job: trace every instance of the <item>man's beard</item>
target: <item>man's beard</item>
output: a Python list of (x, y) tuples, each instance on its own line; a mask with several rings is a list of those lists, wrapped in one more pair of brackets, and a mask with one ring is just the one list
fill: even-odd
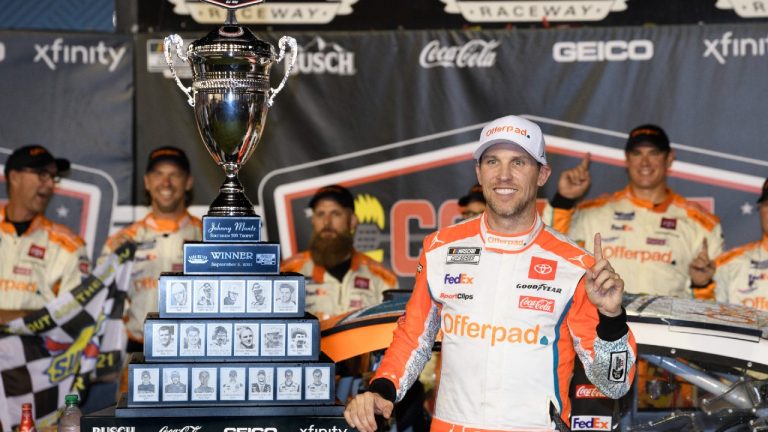
[(343, 262), (350, 257), (353, 249), (353, 234), (346, 232), (341, 233), (336, 233), (336, 236), (329, 238), (324, 238), (318, 233), (313, 233), (310, 242), (309, 249), (312, 259), (315, 264), (325, 268), (331, 268)]

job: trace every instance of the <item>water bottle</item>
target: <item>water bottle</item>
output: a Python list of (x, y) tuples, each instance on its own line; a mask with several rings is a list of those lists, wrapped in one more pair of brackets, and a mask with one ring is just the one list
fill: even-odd
[(77, 394), (70, 394), (65, 397), (65, 407), (59, 420), (58, 425), (57, 432), (80, 432), (80, 424), (81, 412), (78, 406), (79, 401)]

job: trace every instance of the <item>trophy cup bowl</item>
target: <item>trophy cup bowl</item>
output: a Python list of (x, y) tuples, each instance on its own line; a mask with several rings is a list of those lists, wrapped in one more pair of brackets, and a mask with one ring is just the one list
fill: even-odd
[[(184, 54), (182, 39), (177, 34), (165, 38), (165, 56), (177, 84), (188, 97), (188, 102), (194, 109), (196, 125), (207, 150), (217, 164), (223, 168), (226, 177), (219, 194), (209, 208), (207, 216), (255, 216), (252, 203), (247, 199), (237, 173), (253, 153), (262, 135), (268, 110), (277, 94), (283, 87), (292, 68), (296, 55), (296, 41), (289, 37), (282, 37), (279, 42), (280, 52), (277, 56), (270, 44), (258, 38), (247, 28), (237, 25), (234, 19), (234, 12), (230, 10), (227, 22), (204, 37), (191, 43)], [(286, 44), (291, 48), (291, 60), (286, 66), (285, 74), (278, 88), (270, 88), (270, 69), (275, 62), (279, 62), (284, 58)], [(176, 74), (171, 53), (174, 48), (178, 57), (192, 67), (193, 81), (191, 87), (185, 87)]]

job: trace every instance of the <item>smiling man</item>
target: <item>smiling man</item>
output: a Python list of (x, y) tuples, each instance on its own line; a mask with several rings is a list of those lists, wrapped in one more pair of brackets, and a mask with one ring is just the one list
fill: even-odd
[(126, 324), (128, 335), (128, 352), (139, 352), (143, 350), (143, 325), (147, 312), (158, 312), (158, 278), (162, 272), (180, 272), (183, 268), (183, 243), (200, 240), (202, 236), (202, 222), (188, 213), (187, 208), (193, 183), (189, 161), (183, 150), (173, 147), (161, 147), (150, 153), (144, 178), (144, 187), (149, 198), (151, 210), (145, 218), (121, 230), (108, 239), (102, 252), (101, 259), (107, 256), (124, 242), (130, 239), (138, 244), (128, 296), (128, 306), (126, 312)]
[(68, 228), (47, 219), (44, 214), (57, 184), (64, 173), (69, 170), (70, 164), (68, 160), (54, 158), (48, 150), (37, 144), (16, 149), (6, 160), (4, 171), (8, 196), (8, 203), (0, 209), (0, 286), (0, 317), (3, 321), (24, 315), (30, 310), (41, 308), (60, 294), (69, 291), (80, 284), (82, 276), (88, 275), (89, 261), (83, 240)]
[(550, 176), (542, 131), (534, 122), (509, 115), (487, 124), (473, 153), (477, 178), (482, 187), (487, 205), (483, 215), (449, 226), (427, 236), (419, 259), (414, 290), (367, 393), (357, 395), (346, 407), (345, 416), (350, 425), (362, 432), (376, 431), (375, 413), (389, 418), (395, 401), (400, 401), (428, 361), (435, 338), (442, 331), (442, 368), (431, 431), (503, 431), (568, 429), (570, 406), (568, 391), (575, 358), (579, 357), (592, 383), (608, 397), (619, 398), (630, 389), (637, 350), (622, 307), (623, 282), (602, 254), (599, 235), (595, 236), (594, 256), (544, 224), (536, 211), (536, 194)]
[(620, 274), (633, 276), (627, 280), (627, 293), (644, 293), (689, 298), (693, 297), (712, 298), (714, 286), (711, 282), (715, 267), (712, 260), (722, 252), (723, 242), (719, 219), (699, 205), (688, 201), (670, 189), (667, 180), (675, 155), (665, 131), (657, 126), (648, 124), (636, 127), (630, 132), (625, 148), (628, 185), (620, 191), (575, 205), (586, 192), (592, 182), (589, 174), (589, 154), (584, 158), (580, 165), (561, 174), (558, 184), (558, 192), (544, 212), (545, 220), (558, 230), (565, 233), (588, 249), (592, 247), (592, 237), (596, 231), (602, 233), (606, 257), (611, 259)]

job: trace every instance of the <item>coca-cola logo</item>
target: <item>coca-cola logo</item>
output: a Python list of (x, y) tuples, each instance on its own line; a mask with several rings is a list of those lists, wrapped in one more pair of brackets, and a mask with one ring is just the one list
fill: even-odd
[(433, 40), (426, 44), (422, 50), (419, 57), (419, 63), (423, 68), (446, 67), (471, 68), (480, 67), (485, 68), (495, 66), (496, 54), (495, 50), (501, 43), (496, 40), (487, 41), (480, 39), (474, 39), (467, 42), (463, 45), (455, 46), (442, 46), (438, 40)]
[(175, 428), (170, 428), (166, 426), (164, 426), (158, 431), (161, 432), (198, 432), (201, 428), (202, 430), (202, 426), (186, 426), (179, 428), (173, 429)]
[(578, 399), (586, 399), (607, 398), (596, 386), (592, 385), (576, 385), (575, 397)]
[(521, 296), (519, 300), (519, 307), (522, 309), (526, 309), (551, 313), (553, 313), (555, 304), (555, 300), (538, 297), (530, 296)]

